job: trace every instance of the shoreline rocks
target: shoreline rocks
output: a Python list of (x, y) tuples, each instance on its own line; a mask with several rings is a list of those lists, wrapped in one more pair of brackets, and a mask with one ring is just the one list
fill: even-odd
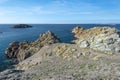
[(60, 39), (58, 38), (57, 37), (53, 32), (49, 31), (40, 35), (40, 39), (39, 37), (36, 41), (30, 43), (26, 41), (26, 42), (21, 43), (16, 41), (11, 43), (10, 44), (8, 48), (7, 48), (5, 52), (6, 56), (10, 59), (14, 59), (13, 60), (14, 63), (20, 63), (18, 62), (22, 61), (27, 58), (31, 56), (37, 52), (44, 46), (51, 45), (51, 44), (60, 42)]
[[(96, 27), (89, 29), (85, 29), (81, 27), (77, 27), (73, 29), (73, 33), (75, 34), (76, 40), (74, 41), (76, 44), (59, 43), (60, 41), (55, 34), (49, 31), (47, 33), (41, 34), (39, 38), (35, 41), (30, 43), (28, 42), (19, 43), (21, 42), (15, 42), (11, 43), (6, 52), (8, 57), (15, 60), (16, 59), (20, 63), (14, 66), (16, 68), (12, 69), (6, 70), (1, 73), (0, 74), (0, 79), (9, 79), (14, 80), (12, 79), (17, 79), (24, 80), (22, 79), (30, 80), (34, 80), (38, 79), (43, 80), (60, 80), (58, 79), (66, 80), (70, 79), (71, 80), (78, 80), (82, 79), (85, 80), (92, 79), (94, 80), (99, 79), (108, 80), (106, 79), (111, 79), (116, 80), (114, 79), (119, 79), (120, 73), (119, 75), (120, 69), (120, 62), (119, 64), (120, 58), (120, 54), (116, 54), (112, 55), (104, 54), (102, 53), (119, 53), (120, 49), (120, 33), (117, 29), (109, 27)], [(25, 53), (27, 52), (31, 54), (29, 54)]]
[[(106, 26), (104, 27), (96, 27), (88, 29), (84, 29), (83, 27), (76, 26), (78, 27), (76, 27), (72, 30), (72, 34), (73, 32), (76, 38), (77, 39), (73, 41), (81, 48), (89, 48), (94, 50), (99, 51), (103, 53), (113, 54), (114, 53), (120, 53), (120, 31), (117, 30), (117, 29)], [(59, 43), (61, 42), (59, 38), (57, 38), (57, 37), (53, 32), (49, 31), (45, 33), (44, 33), (39, 36), (41, 37), (36, 40), (32, 42), (31, 43), (26, 41), (26, 42), (21, 43), (16, 41), (10, 44), (8, 48), (7, 48), (5, 53), (8, 58), (13, 59), (14, 62), (17, 63), (18, 63), (38, 52), (42, 47), (50, 45), (55, 43)]]
[(102, 51), (100, 52), (111, 54), (116, 53), (120, 53), (120, 31), (114, 28), (108, 27), (109, 26), (106, 26), (102, 27), (96, 27), (88, 29), (85, 29), (81, 27), (75, 27), (72, 32), (73, 32), (76, 38), (77, 39), (73, 41), (81, 47), (84, 48), (88, 47), (97, 51)]
[(32, 28), (32, 26), (31, 25), (23, 24), (18, 24), (12, 27), (13, 28)]

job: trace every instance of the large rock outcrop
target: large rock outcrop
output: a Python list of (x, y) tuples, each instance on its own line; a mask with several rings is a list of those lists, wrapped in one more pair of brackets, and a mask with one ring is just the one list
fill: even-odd
[(76, 42), (80, 47), (84, 48), (88, 47), (95, 50), (111, 54), (114, 53), (120, 53), (120, 31), (114, 28), (108, 27), (108, 26), (106, 27), (96, 27), (89, 29), (85, 29), (81, 27), (75, 27), (72, 32), (76, 35), (74, 36), (78, 39), (74, 40), (75, 44)]
[(7, 48), (5, 53), (8, 58), (13, 59), (14, 62), (17, 63), (29, 57), (40, 50), (41, 48), (41, 47), (55, 43), (61, 42), (60, 41), (55, 34), (49, 31), (45, 33), (40, 35), (40, 38), (35, 41), (30, 43), (26, 41), (26, 42), (21, 43), (16, 41), (11, 43), (10, 44), (8, 48)]
[(12, 27), (13, 28), (31, 28), (32, 26), (31, 25), (23, 24), (19, 24)]

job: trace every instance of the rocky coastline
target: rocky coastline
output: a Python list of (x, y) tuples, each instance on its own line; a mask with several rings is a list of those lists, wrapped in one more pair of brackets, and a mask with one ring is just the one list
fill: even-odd
[(10, 44), (8, 48), (6, 50), (6, 56), (10, 59), (15, 63), (14, 68), (10, 69), (11, 70), (6, 70), (0, 73), (0, 79), (4, 80), (8, 79), (12, 80), (14, 79), (23, 80), (111, 80), (109, 79), (115, 80), (119, 80), (120, 78), (120, 61), (119, 63), (120, 57), (120, 31), (114, 28), (112, 28), (108, 26), (102, 26), (95, 27), (88, 29), (82, 28), (84, 27), (76, 26), (72, 31), (76, 39), (72, 41), (75, 43), (73, 44), (69, 43), (63, 43), (53, 32), (49, 31), (45, 33), (41, 34), (39, 38), (31, 43), (26, 41), (26, 42), (21, 43), (16, 41), (11, 43)]
[(12, 59), (13, 59), (14, 64), (15, 63), (20, 63), (18, 62), (22, 61), (27, 58), (31, 56), (37, 52), (44, 46), (45, 46), (56, 43), (60, 42), (60, 39), (58, 38), (57, 37), (55, 34), (50, 31), (47, 32), (42, 34), (41, 34), (39, 38), (33, 42), (29, 43), (31, 42), (26, 41), (22, 43), (16, 41), (9, 44), (9, 46), (6, 50), (5, 55), (6, 53), (7, 58)]

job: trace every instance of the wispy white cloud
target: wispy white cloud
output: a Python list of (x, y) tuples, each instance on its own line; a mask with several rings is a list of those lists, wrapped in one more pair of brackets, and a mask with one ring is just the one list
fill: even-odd
[[(53, 0), (55, 1), (50, 1), (52, 2), (46, 5), (39, 5), (28, 7), (24, 8), (26, 7), (10, 7), (12, 6), (6, 7), (1, 7), (0, 9), (0, 13), (1, 11), (0, 15), (4, 16), (8, 15), (10, 16), (25, 15), (32, 15), (36, 14), (39, 15), (43, 15), (47, 14), (49, 15), (54, 14), (52, 15), (57, 14), (62, 14), (67, 15), (67, 14), (71, 15), (76, 14), (85, 14), (83, 15), (91, 14), (95, 14), (95, 12), (90, 10), (88, 11), (84, 10), (88, 8), (89, 9), (93, 8), (95, 9), (97, 8), (98, 10), (98, 7), (95, 6), (90, 3), (85, 2), (81, 2), (77, 3), (73, 1), (73, 2), (66, 0)], [(10, 0), (0, 0), (0, 3), (2, 3)], [(77, 1), (79, 0), (74, 0)]]
[[(65, 17), (69, 20), (70, 19), (76, 19), (72, 16), (76, 16), (78, 20), (79, 19), (88, 19), (86, 18), (90, 17), (91, 20), (91, 16), (96, 15), (101, 15), (105, 14), (105, 15), (109, 14), (114, 15), (112, 14), (116, 15), (120, 14), (119, 9), (116, 11), (112, 10), (114, 11), (103, 11), (102, 8), (89, 2), (84, 2), (84, 0), (81, 1), (77, 0), (54, 0), (49, 3), (45, 4), (41, 5), (43, 4), (32, 5), (28, 7), (29, 6), (24, 7), (16, 6), (12, 6), (6, 7), (8, 6), (4, 7), (6, 6), (2, 7), (0, 7), (0, 21), (9, 21), (9, 20), (13, 21), (17, 21), (17, 19), (22, 22), (27, 21), (25, 22), (29, 21), (30, 22), (35, 21), (37, 20), (42, 22), (43, 21), (45, 22), (46, 21), (50, 22), (56, 20), (54, 19), (59, 19), (59, 18), (64, 16)], [(10, 0), (0, 0), (0, 3), (3, 3), (8, 1)], [(103, 17), (97, 16), (98, 19), (100, 19)], [(83, 15), (84, 16), (79, 16), (79, 15)], [(50, 20), (47, 19), (50, 18)], [(63, 22), (65, 19), (64, 17), (64, 19)], [(89, 14), (90, 16), (88, 16)], [(58, 16), (59, 15), (61, 16)], [(74, 18), (71, 18), (72, 17)], [(84, 18), (81, 18), (82, 17)]]
[(73, 15), (77, 15), (84, 14), (82, 15), (94, 14), (94, 12), (84, 12), (80, 11), (82, 12), (65, 12), (65, 14)]

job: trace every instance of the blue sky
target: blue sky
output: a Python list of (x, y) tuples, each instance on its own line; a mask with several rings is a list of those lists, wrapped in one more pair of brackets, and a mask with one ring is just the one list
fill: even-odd
[(120, 0), (0, 0), (0, 21), (1, 25), (3, 23), (64, 23), (84, 23), (120, 23)]

